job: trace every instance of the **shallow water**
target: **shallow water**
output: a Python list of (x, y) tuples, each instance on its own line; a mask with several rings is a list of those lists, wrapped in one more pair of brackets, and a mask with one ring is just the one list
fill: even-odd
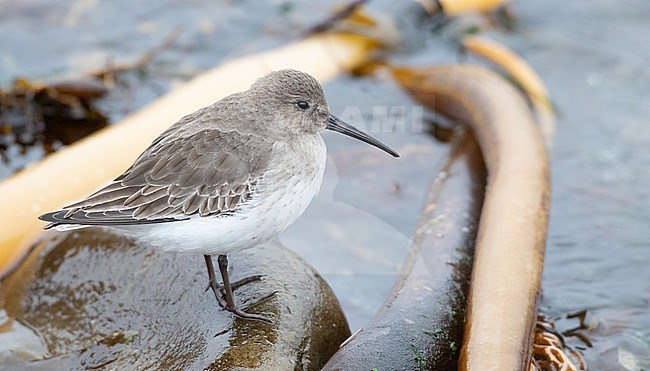
[[(576, 326), (578, 320), (564, 319), (566, 314), (586, 309), (588, 329), (580, 330), (594, 346), (583, 350), (591, 369), (636, 370), (650, 367), (650, 231), (650, 196), (647, 190), (650, 179), (650, 130), (648, 125), (650, 89), (650, 47), (646, 40), (650, 4), (642, 0), (611, 2), (606, 0), (575, 3), (553, 0), (545, 2), (515, 2), (511, 8), (517, 21), (514, 30), (494, 29), (485, 32), (525, 56), (547, 83), (560, 117), (552, 151), (553, 195), (541, 309), (558, 320), (560, 331)], [(189, 3), (172, 1), (9, 1), (0, 3), (0, 82), (4, 87), (17, 76), (53, 79), (104, 67), (108, 61), (132, 62), (178, 27), (182, 32), (176, 44), (160, 53), (143, 78), (132, 77), (131, 86), (101, 103), (115, 121), (184, 80), (230, 56), (245, 54), (291, 39), (329, 14), (335, 1), (300, 2), (276, 1), (266, 2), (196, 1)], [(301, 254), (323, 274), (341, 300), (353, 330), (370, 320), (392, 287), (434, 171), (446, 147), (410, 124), (423, 122), (422, 111), (382, 73), (366, 78), (340, 77), (324, 86), (332, 110), (397, 149), (404, 156), (399, 160), (334, 133), (325, 134), (330, 152), (325, 182), (320, 193), (302, 219), (281, 236), (281, 241)], [(432, 64), (459, 61), (453, 40), (460, 30), (486, 22), (475, 15), (452, 23), (439, 34), (429, 33), (425, 48), (391, 57), (400, 64)], [(22, 157), (15, 149), (10, 160), (23, 163), (41, 156), (37, 147)], [(585, 345), (573, 336), (568, 341), (575, 346)]]
[[(592, 328), (581, 332), (591, 340), (594, 347), (585, 351), (591, 370), (637, 370), (650, 368), (650, 209), (650, 128), (648, 124), (650, 89), (650, 44), (647, 39), (650, 3), (642, 1), (594, 1), (577, 3), (553, 1), (544, 3), (517, 4), (521, 29), (511, 35), (497, 35), (526, 57), (545, 79), (560, 115), (552, 155), (553, 187), (550, 226), (543, 285), (542, 310), (556, 316), (587, 309), (587, 322)], [(557, 324), (566, 329), (577, 325), (577, 319)]]

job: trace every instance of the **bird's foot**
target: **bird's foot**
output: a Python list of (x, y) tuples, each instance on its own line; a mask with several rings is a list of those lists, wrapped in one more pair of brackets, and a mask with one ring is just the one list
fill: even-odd
[[(233, 282), (231, 285), (233, 291), (242, 286), (255, 281), (260, 281), (263, 275), (251, 275), (253, 276), (246, 277), (237, 281)], [(217, 290), (220, 292), (222, 299), (225, 294), (225, 289), (223, 285), (217, 282), (216, 278), (210, 281), (205, 289), (205, 293), (206, 292), (211, 289), (214, 291)], [(224, 306), (220, 304), (222, 307)]]
[(239, 317), (244, 319), (251, 320), (258, 320), (269, 324), (273, 323), (271, 319), (260, 315), (249, 313), (247, 311), (252, 308), (258, 305), (267, 301), (275, 295), (278, 291), (275, 291), (267, 294), (251, 303), (247, 305), (242, 309), (234, 308), (230, 309), (226, 307), (225, 310), (229, 311)]
[[(275, 291), (262, 297), (254, 302), (249, 304), (242, 310), (236, 308), (228, 308), (227, 302), (225, 298), (226, 294), (224, 285), (219, 283), (216, 279), (209, 280), (209, 283), (205, 290), (206, 292), (211, 289), (214, 293), (216, 299), (220, 307), (223, 309), (231, 312), (239, 317), (246, 319), (259, 320), (268, 323), (272, 323), (272, 321), (265, 317), (253, 314), (246, 313), (245, 311), (256, 306), (266, 301), (275, 295), (277, 292)], [(235, 290), (240, 287), (249, 283), (261, 280), (262, 275), (253, 275), (231, 283), (232, 290)]]
[(235, 303), (235, 299), (233, 291), (236, 288), (251, 282), (256, 281), (261, 279), (262, 275), (254, 275), (231, 283), (228, 274), (228, 260), (226, 255), (219, 255), (218, 260), (219, 270), (223, 280), (223, 285), (219, 285), (216, 279), (216, 276), (211, 255), (204, 255), (209, 277), (209, 288), (211, 288), (220, 306), (224, 309), (243, 319), (261, 321), (267, 323), (273, 323), (270, 319), (260, 315), (248, 313), (245, 310), (267, 300), (275, 294), (275, 292), (264, 296), (248, 306), (243, 310), (238, 309)]
[[(240, 287), (249, 283), (257, 281), (260, 281), (263, 276), (261, 275), (251, 275), (253, 276), (246, 277), (232, 283), (231, 284), (232, 289), (235, 290)], [(224, 290), (224, 289), (223, 285), (220, 285), (220, 290)]]
[(248, 320), (255, 320), (270, 324), (274, 323), (273, 322), (272, 320), (264, 316), (250, 313), (244, 311), (236, 308), (231, 309), (225, 308), (228, 311), (240, 318)]

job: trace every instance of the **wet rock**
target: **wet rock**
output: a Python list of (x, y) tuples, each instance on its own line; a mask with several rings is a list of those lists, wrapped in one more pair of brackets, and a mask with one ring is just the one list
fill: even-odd
[(320, 369), (350, 332), (337, 300), (323, 279), (298, 256), (276, 243), (229, 255), (231, 279), (235, 280), (256, 274), (264, 275), (263, 280), (250, 283), (236, 290), (236, 296), (241, 307), (270, 292), (277, 291), (275, 297), (249, 310), (270, 317), (274, 324), (242, 320), (219, 308), (211, 292), (205, 292), (207, 278), (202, 255), (169, 253), (143, 247), (124, 237), (97, 229), (87, 229), (56, 235), (43, 241), (15, 271), (3, 279), (0, 295), (4, 309), (0, 321), (0, 369), (192, 369), (309, 370)]

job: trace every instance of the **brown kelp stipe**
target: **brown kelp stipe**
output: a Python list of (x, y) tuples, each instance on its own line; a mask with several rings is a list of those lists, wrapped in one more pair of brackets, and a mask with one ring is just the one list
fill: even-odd
[[(346, 342), (327, 364), (323, 370), (333, 370), (410, 369), (421, 369), (444, 370), (455, 369), (462, 337), (474, 246), (485, 186), (486, 173), (478, 146), (471, 134), (461, 128), (453, 141), (452, 148), (447, 159), (439, 169), (426, 202), (399, 280), (386, 302), (371, 323)], [(379, 336), (389, 329), (391, 336)]]
[(530, 365), (534, 326), (537, 318), (537, 302), (540, 294), (550, 192), (550, 177), (546, 150), (542, 138), (523, 97), (502, 77), (486, 69), (468, 65), (454, 65), (416, 69), (394, 69), (394, 74), (399, 83), (418, 101), (448, 116), (468, 124), (473, 130), (481, 147), (489, 178), (477, 241), (465, 330), (459, 370), (498, 369), (518, 370), (527, 369)]

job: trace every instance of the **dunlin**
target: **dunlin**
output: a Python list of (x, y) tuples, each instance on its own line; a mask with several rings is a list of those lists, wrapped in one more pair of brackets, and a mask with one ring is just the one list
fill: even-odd
[[(293, 70), (284, 70), (271, 73), (259, 79), (246, 91), (233, 94), (211, 105), (184, 117), (159, 136), (135, 161), (125, 172), (108, 185), (88, 197), (61, 210), (42, 215), (40, 219), (50, 222), (46, 229), (64, 230), (94, 226), (112, 227), (149, 245), (171, 251), (200, 253), (204, 255), (209, 277), (209, 284), (220, 306), (240, 317), (271, 322), (267, 318), (241, 310), (236, 307), (228, 272), (227, 254), (259, 245), (270, 240), (294, 222), (305, 210), (320, 188), (326, 164), (326, 146), (319, 132), (324, 129), (340, 132), (375, 146), (398, 158), (397, 153), (370, 136), (345, 123), (330, 113), (320, 83), (308, 74)], [(218, 285), (211, 255), (218, 255), (218, 265), (223, 281), (223, 286)]]

